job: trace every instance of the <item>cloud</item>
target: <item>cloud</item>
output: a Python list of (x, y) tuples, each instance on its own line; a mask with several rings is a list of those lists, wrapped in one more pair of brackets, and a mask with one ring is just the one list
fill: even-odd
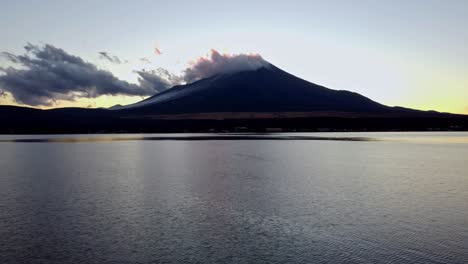
[(58, 100), (66, 100), (73, 101), (78, 98), (94, 98), (103, 95), (127, 95), (146, 96), (153, 95), (157, 92), (166, 87), (158, 87), (159, 83), (151, 81), (157, 81), (156, 77), (150, 78), (150, 74), (140, 78), (140, 85), (132, 84), (117, 78), (111, 73), (107, 71), (99, 69), (94, 65), (77, 56), (72, 55), (61, 49), (48, 44), (41, 46), (30, 44), (25, 45), (26, 54), (22, 55), (16, 55), (9, 53), (2, 53), (3, 56), (20, 67), (16, 67), (0, 68), (0, 94), (10, 93), (16, 102), (29, 105), (37, 106), (41, 105), (45, 106), (49, 106)]
[(162, 51), (157, 47), (156, 46), (154, 50), (156, 55), (162, 55)]
[(108, 61), (115, 64), (120, 64), (125, 63), (116, 56), (110, 54), (110, 53), (102, 51), (103, 52), (99, 52), (100, 58)]
[(222, 54), (216, 50), (212, 49), (208, 55), (204, 57), (200, 57), (189, 63), (189, 66), (184, 70), (182, 75), (175, 75), (166, 70), (161, 68), (151, 71), (135, 71), (139, 76), (139, 82), (142, 87), (157, 87), (157, 91), (162, 91), (183, 83), (190, 83), (202, 79), (214, 76), (214, 75), (232, 73), (250, 70), (255, 70), (262, 67), (268, 67), (270, 64), (264, 60), (259, 54), (236, 54), (232, 55), (228, 54)]
[(189, 67), (185, 69), (183, 79), (188, 83), (219, 74), (225, 74), (258, 69), (262, 67), (269, 67), (270, 64), (257, 54), (222, 54), (212, 48), (208, 56), (204, 57), (200, 57), (191, 63)]
[(146, 57), (142, 57), (144, 58), (140, 58), (140, 61), (145, 62), (143, 63), (151, 64), (151, 61)]
[(155, 70), (149, 71), (143, 70), (139, 71), (135, 71), (139, 76), (139, 83), (141, 87), (147, 88), (151, 88), (155, 89), (159, 92), (166, 90), (174, 86), (182, 83), (182, 79), (180, 76), (172, 74), (168, 71), (164, 69), (160, 68)]
[(2, 57), (3, 57), (10, 61), (11, 62), (15, 63), (19, 63), (19, 61), (14, 54), (7, 52), (3, 52), (1, 53), (0, 53)]
[[(257, 54), (224, 54), (212, 49), (207, 56), (198, 58), (190, 63), (188, 67), (179, 75), (172, 74), (168, 71), (161, 68), (154, 70), (139, 70), (134, 72), (138, 75), (138, 84), (133, 84), (115, 77), (111, 72), (97, 68), (94, 64), (85, 61), (80, 57), (72, 55), (61, 49), (48, 44), (42, 46), (29, 44), (24, 47), (27, 53), (20, 55), (4, 52), (0, 54), (17, 67), (0, 68), (0, 97), (10, 94), (17, 103), (35, 106), (51, 106), (54, 102), (62, 100), (73, 101), (79, 98), (94, 98), (104, 95), (151, 96), (179, 84), (188, 83), (220, 74), (226, 74), (250, 70), (255, 70), (262, 67), (269, 67), (270, 64)], [(101, 58), (114, 63), (123, 63), (119, 58), (106, 52), (99, 52)], [(140, 61), (151, 63), (148, 58), (141, 58)]]

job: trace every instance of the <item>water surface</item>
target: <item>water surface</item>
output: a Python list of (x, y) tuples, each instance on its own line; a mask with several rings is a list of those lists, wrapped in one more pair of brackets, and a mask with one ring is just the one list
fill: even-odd
[(468, 133), (274, 133), (270, 134), (182, 134), (84, 135), (0, 135), (0, 263), (339, 263), (468, 263)]

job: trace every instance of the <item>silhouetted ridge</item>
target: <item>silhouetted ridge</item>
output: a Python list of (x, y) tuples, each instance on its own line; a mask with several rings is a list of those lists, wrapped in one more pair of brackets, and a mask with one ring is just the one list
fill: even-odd
[(0, 133), (105, 133), (202, 132), (231, 132), (294, 131), (387, 131), (402, 130), (406, 131), (437, 130), (468, 130), (468, 116), (439, 113), (432, 111), (421, 111), (397, 107), (388, 107), (356, 93), (329, 89), (303, 80), (270, 65), (270, 66), (242, 72), (220, 74), (188, 84), (177, 86), (135, 104), (124, 106), (117, 105), (109, 109), (64, 108), (45, 110), (8, 106), (0, 106)]
[(180, 85), (128, 107), (124, 111), (135, 113), (190, 113), (213, 112), (298, 112), (321, 111), (366, 112), (381, 112), (390, 111), (390, 108), (375, 102), (359, 94), (347, 91), (332, 90), (306, 81), (296, 77), (271, 65), (267, 67), (263, 67), (252, 71), (246, 71), (228, 74), (222, 74), (185, 85)]

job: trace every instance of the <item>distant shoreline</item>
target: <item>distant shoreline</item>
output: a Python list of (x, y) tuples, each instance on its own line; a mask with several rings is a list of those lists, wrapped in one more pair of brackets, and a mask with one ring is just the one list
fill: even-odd
[(468, 131), (468, 116), (434, 112), (417, 111), (400, 113), (396, 112), (369, 113), (365, 112), (316, 111), (304, 112), (236, 112), (184, 113), (136, 114), (125, 112), (97, 109), (69, 108), (46, 110), (8, 106), (0, 106), (0, 134), (96, 134), (109, 133), (113, 134), (134, 133), (218, 133), (241, 132), (379, 132), (410, 131)]

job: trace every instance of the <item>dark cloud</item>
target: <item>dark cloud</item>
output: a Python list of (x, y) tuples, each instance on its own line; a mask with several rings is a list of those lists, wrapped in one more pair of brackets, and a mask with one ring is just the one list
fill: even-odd
[(143, 63), (151, 64), (151, 62), (148, 58), (144, 57), (145, 58), (140, 58), (140, 61), (145, 62)]
[(182, 83), (182, 77), (172, 74), (165, 69), (159, 68), (160, 69), (149, 71), (141, 70), (136, 72), (139, 76), (139, 82), (140, 86), (145, 87), (152, 87), (156, 89), (160, 92), (168, 89), (174, 86)]
[(100, 58), (108, 61), (115, 64), (121, 64), (126, 62), (124, 61), (123, 61), (116, 56), (112, 55), (108, 52), (107, 52), (101, 51), (103, 52), (99, 52), (99, 54)]
[(269, 67), (270, 64), (257, 54), (236, 54), (232, 55), (228, 54), (222, 54), (217, 51), (212, 49), (207, 57), (201, 57), (191, 63), (189, 67), (185, 70), (183, 79), (188, 83), (205, 78), (220, 74), (233, 73), (242, 71), (255, 70), (264, 67)]
[[(150, 96), (179, 84), (191, 82), (216, 75), (257, 69), (263, 67), (271, 65), (258, 54), (238, 54), (234, 55), (222, 54), (215, 50), (211, 50), (210, 54), (205, 57), (201, 57), (190, 63), (181, 76), (172, 74), (163, 68), (149, 71), (143, 70), (135, 71), (138, 76), (138, 84), (133, 84), (116, 78), (111, 72), (103, 70), (77, 56), (72, 55), (61, 49), (48, 44), (41, 46), (29, 44), (25, 46), (26, 54), (20, 55), (4, 52), (0, 54), (17, 67), (0, 68), (0, 96), (5, 96), (6, 92), (11, 95), (16, 102), (34, 106), (49, 106), (60, 100), (67, 100), (71, 101), (81, 98), (95, 98), (102, 95)], [(99, 52), (102, 58), (114, 63), (123, 63), (118, 57), (111, 55), (107, 52)], [(141, 61), (150, 62), (147, 58), (140, 58)]]
[[(140, 77), (140, 85), (132, 84), (117, 78), (111, 73), (101, 69), (77, 56), (72, 55), (61, 49), (48, 44), (41, 46), (29, 44), (24, 47), (27, 52), (23, 55), (16, 55), (9, 53), (2, 54), (5, 58), (21, 67), (0, 68), (0, 94), (10, 93), (16, 102), (35, 106), (42, 105), (46, 106), (51, 105), (58, 100), (68, 100), (72, 101), (78, 98), (94, 98), (103, 95), (125, 95), (148, 96), (153, 95), (159, 91), (168, 87), (172, 81), (170, 77), (167, 84), (158, 79), (158, 72), (139, 73)], [(167, 80), (166, 75), (160, 78)]]
[(5, 58), (11, 62), (15, 63), (19, 63), (19, 62), (16, 57), (17, 56), (13, 54), (8, 52), (0, 52), (1, 56)]

